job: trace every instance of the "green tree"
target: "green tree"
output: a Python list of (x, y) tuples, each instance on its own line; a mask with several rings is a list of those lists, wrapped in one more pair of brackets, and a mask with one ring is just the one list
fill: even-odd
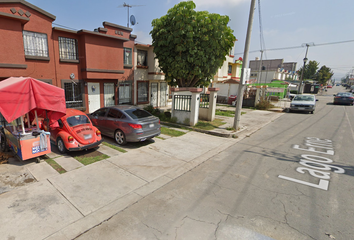
[[(303, 80), (308, 79), (315, 79), (317, 71), (319, 67), (319, 63), (316, 61), (309, 61), (309, 63), (305, 65), (303, 76)], [(304, 67), (301, 67), (298, 71), (299, 76), (301, 79), (302, 69)]]
[(315, 78), (318, 82), (322, 84), (326, 84), (329, 79), (333, 76), (333, 71), (329, 68), (324, 65), (320, 68), (316, 74), (316, 78)]
[(159, 61), (159, 66), (165, 74), (165, 79), (171, 87), (177, 85), (180, 87), (193, 87), (202, 85), (207, 86), (209, 85), (218, 68), (222, 66), (225, 57), (233, 46), (236, 39), (231, 29), (227, 25), (230, 21), (228, 16), (222, 16), (204, 11), (195, 11), (196, 6), (193, 1), (181, 2), (168, 10), (167, 14), (158, 19), (154, 19), (152, 22), (153, 29), (150, 33), (152, 37), (152, 43), (156, 57)]

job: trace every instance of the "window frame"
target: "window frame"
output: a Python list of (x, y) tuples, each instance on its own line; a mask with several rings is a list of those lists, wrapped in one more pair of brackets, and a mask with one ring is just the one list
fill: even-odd
[[(132, 58), (133, 53), (132, 48), (130, 48), (124, 47), (123, 50), (123, 62), (125, 67), (130, 67), (134, 66), (132, 64), (133, 56)], [(130, 50), (130, 55), (128, 57), (128, 62), (126, 62), (126, 54), (127, 50)]]
[[(61, 80), (61, 84), (63, 89), (64, 89), (65, 95), (65, 99), (66, 107), (68, 108), (72, 108), (85, 111), (86, 110), (85, 95), (84, 86), (83, 81), (77, 80)], [(81, 93), (78, 94), (81, 94), (81, 106), (68, 106), (67, 103), (68, 102), (67, 97), (69, 97), (69, 96), (66, 91), (67, 91), (65, 87), (67, 83), (71, 83), (71, 86), (79, 84), (79, 88), (77, 89), (80, 89)], [(76, 91), (71, 89), (73, 93), (74, 95)]]
[[(25, 58), (28, 59), (46, 60), (50, 60), (49, 55), (48, 41), (48, 37), (46, 33), (44, 33), (29, 31), (23, 30), (22, 32), (23, 38), (23, 42)], [(41, 47), (44, 49), (37, 49), (35, 45), (42, 45)], [(41, 55), (39, 52), (42, 51)], [(33, 49), (30, 48), (33, 47)]]
[[(149, 81), (137, 81), (137, 103), (140, 104), (144, 104), (149, 102)], [(139, 84), (146, 84), (146, 101), (139, 101)]]
[[(59, 36), (58, 39), (59, 54), (59, 58), (61, 62), (73, 62), (77, 63), (79, 62), (78, 53), (78, 40), (74, 38), (71, 38)], [(62, 45), (66, 44), (66, 46), (64, 46)], [(67, 57), (64, 56), (66, 55)]]
[[(148, 55), (148, 51), (140, 49), (138, 49), (137, 52), (137, 65), (138, 69), (140, 67), (148, 67), (147, 60)], [(145, 55), (145, 57), (143, 62), (141, 63), (139, 62), (140, 58), (140, 55), (144, 53)]]

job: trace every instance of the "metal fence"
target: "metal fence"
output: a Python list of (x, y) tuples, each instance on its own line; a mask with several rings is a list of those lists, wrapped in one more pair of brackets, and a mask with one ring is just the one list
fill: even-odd
[(210, 94), (200, 94), (200, 102), (199, 107), (202, 108), (209, 108), (209, 100)]
[(183, 111), (191, 112), (191, 95), (175, 95), (174, 98), (174, 110)]

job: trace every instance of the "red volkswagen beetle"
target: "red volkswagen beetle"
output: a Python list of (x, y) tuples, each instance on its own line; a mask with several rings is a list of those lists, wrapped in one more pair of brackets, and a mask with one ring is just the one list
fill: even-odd
[[(57, 146), (60, 153), (64, 153), (67, 151), (78, 151), (93, 148), (98, 146), (103, 140), (101, 136), (101, 132), (97, 128), (93, 126), (90, 120), (85, 113), (79, 110), (73, 109), (68, 108), (65, 115), (54, 124), (49, 126), (49, 131), (51, 134), (50, 138)], [(48, 131), (47, 124), (43, 119), (41, 129)]]

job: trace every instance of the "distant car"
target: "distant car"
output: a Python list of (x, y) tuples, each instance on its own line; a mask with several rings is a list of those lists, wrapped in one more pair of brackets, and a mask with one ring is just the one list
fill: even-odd
[(289, 111), (307, 112), (313, 114), (315, 110), (316, 105), (316, 101), (318, 101), (315, 97), (314, 95), (306, 94), (300, 94), (295, 96), (290, 104), (290, 107)]
[(346, 104), (353, 105), (354, 103), (354, 95), (352, 93), (348, 92), (341, 92), (333, 95), (336, 97), (334, 97), (333, 104)]
[(95, 126), (100, 130), (103, 135), (111, 137), (115, 140), (117, 144), (122, 145), (126, 144), (128, 142), (138, 142), (147, 140), (157, 136), (161, 134), (161, 128), (159, 119), (148, 112), (144, 110), (134, 106), (128, 106), (121, 105), (115, 106), (101, 108), (90, 114), (87, 114)]
[(327, 88), (332, 88), (332, 85), (327, 85)]
[(103, 140), (100, 132), (97, 128), (93, 126), (90, 120), (86, 114), (81, 111), (74, 109), (66, 108), (66, 115), (59, 119), (55, 124), (51, 125), (47, 130), (47, 123), (44, 119), (41, 123), (41, 129), (51, 132), (50, 139), (56, 144), (60, 153), (64, 153), (67, 151), (77, 151), (94, 148), (98, 146)]

